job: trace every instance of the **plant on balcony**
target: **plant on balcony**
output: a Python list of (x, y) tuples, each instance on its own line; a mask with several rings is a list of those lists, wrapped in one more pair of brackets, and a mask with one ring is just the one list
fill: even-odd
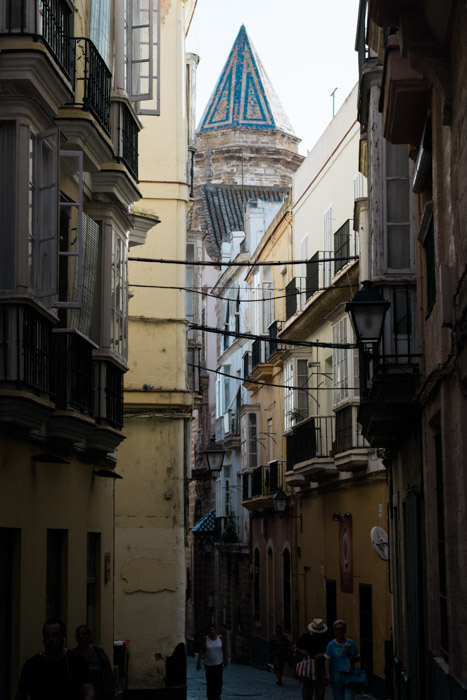
[(302, 410), (298, 408), (293, 408), (287, 412), (287, 415), (292, 423), (298, 423), (306, 419), (307, 417), (306, 413)]

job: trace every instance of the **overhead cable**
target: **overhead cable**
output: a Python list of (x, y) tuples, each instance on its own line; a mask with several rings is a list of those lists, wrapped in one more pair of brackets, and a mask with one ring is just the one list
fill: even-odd
[(225, 330), (198, 324), (188, 323), (188, 327), (194, 330), (198, 330), (215, 333), (222, 335), (232, 336), (236, 338), (241, 338), (261, 341), (265, 342), (295, 346), (331, 348), (352, 350), (358, 347), (356, 344), (346, 343), (334, 343), (315, 341), (311, 341), (293, 340), (267, 336), (263, 336), (246, 333), (242, 333), (229, 330)]
[[(255, 380), (249, 377), (241, 377), (234, 375), (228, 374), (220, 370), (211, 369), (194, 363), (187, 363), (187, 366), (213, 373), (239, 381), (262, 386), (281, 388), (292, 390), (304, 391), (307, 393), (314, 391), (333, 391), (342, 389), (343, 387), (337, 387), (333, 386), (329, 387), (323, 386), (317, 387), (288, 385), (284, 384), (279, 384), (257, 380)], [(344, 387), (347, 390), (351, 390), (355, 391), (359, 390), (359, 387)]]
[(185, 260), (161, 259), (137, 257), (129, 257), (128, 260), (132, 262), (142, 262), (180, 265), (195, 266), (234, 267), (247, 267), (270, 266), (307, 264), (319, 264), (325, 262), (330, 262), (358, 260), (360, 256), (346, 256), (344, 257), (330, 257), (317, 259), (303, 260), (267, 261), (231, 261), (227, 262), (219, 261), (205, 261)]
[[(128, 287), (175, 290), (207, 296), (226, 301), (237, 302), (236, 298), (222, 296), (209, 292), (202, 288), (165, 285), (155, 285), (133, 284), (129, 283)], [(268, 302), (274, 300), (284, 299), (307, 293), (310, 290), (300, 290), (296, 289), (295, 291), (276, 296), (256, 298), (238, 298), (239, 303), (247, 303)], [(319, 287), (313, 290), (313, 293), (321, 291), (325, 291), (331, 289), (352, 289), (359, 286), (357, 283), (353, 284), (350, 283), (345, 285), (333, 285), (329, 287)], [(245, 288), (236, 287), (231, 289), (235, 291), (254, 291), (254, 288), (247, 287)], [(273, 288), (269, 291), (279, 291), (279, 288)], [(213, 287), (208, 287), (205, 289), (213, 289)]]

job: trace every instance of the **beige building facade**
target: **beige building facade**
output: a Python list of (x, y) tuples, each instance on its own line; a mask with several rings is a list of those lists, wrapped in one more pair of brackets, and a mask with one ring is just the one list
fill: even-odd
[[(126, 379), (124, 405), (124, 424), (127, 437), (119, 452), (119, 470), (124, 479), (117, 484), (115, 514), (116, 576), (115, 585), (115, 633), (117, 639), (130, 641), (127, 648), (128, 668), (126, 681), (130, 697), (156, 697), (158, 693), (171, 692), (173, 697), (185, 697), (185, 597), (186, 593), (184, 500), (185, 490), (185, 468), (189, 446), (186, 434), (194, 399), (187, 383), (187, 339), (185, 294), (176, 287), (184, 287), (186, 271), (183, 265), (158, 264), (153, 259), (186, 260), (186, 220), (190, 206), (189, 159), (189, 132), (185, 35), (195, 3), (180, 1), (161, 4), (160, 31), (161, 65), (165, 67), (160, 76), (160, 116), (143, 115), (144, 135), (139, 148), (140, 185), (143, 197), (135, 209), (137, 213), (152, 217), (155, 224), (129, 264), (130, 301), (129, 312), (129, 372)], [(150, 260), (142, 263), (134, 259), (140, 257)]]

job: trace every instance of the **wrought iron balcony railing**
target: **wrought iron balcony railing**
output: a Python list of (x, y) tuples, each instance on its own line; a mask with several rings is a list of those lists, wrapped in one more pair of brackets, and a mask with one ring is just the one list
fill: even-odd
[(92, 345), (81, 335), (72, 331), (58, 331), (55, 335), (55, 342), (57, 394), (57, 407), (61, 409), (72, 409), (88, 416), (93, 416), (94, 412), (93, 399), (93, 380)]
[(336, 411), (335, 450), (336, 455), (356, 448), (370, 447), (362, 434), (360, 425), (357, 421), (358, 405), (348, 405)]
[(287, 471), (293, 470), (295, 464), (311, 460), (317, 457), (329, 457), (332, 452), (335, 435), (335, 416), (319, 416), (309, 418), (295, 426), (291, 435), (287, 435)]
[(52, 369), (54, 364), (53, 349), (52, 323), (33, 308), (25, 305), (0, 305), (0, 382), (19, 388), (27, 388), (38, 394), (42, 394), (53, 401), (55, 389), (54, 373)]
[(351, 222), (354, 220), (348, 219), (334, 234), (334, 250), (333, 257), (337, 258), (334, 262), (334, 275), (345, 266), (352, 256), (358, 255), (358, 239), (356, 234), (351, 227)]
[(72, 34), (73, 22), (73, 13), (69, 3), (64, 0), (6, 0), (4, 12), (0, 13), (0, 33), (19, 35), (31, 35), (45, 43), (62, 70), (66, 73), (67, 77), (71, 77), (72, 61), (70, 46), (70, 38)]
[(356, 234), (351, 228), (349, 219), (334, 235), (334, 251), (317, 251), (309, 260), (306, 265), (306, 277), (295, 277), (286, 287), (286, 319), (290, 318), (294, 313), (302, 311), (308, 299), (318, 292), (330, 286), (335, 275), (344, 267), (358, 256), (358, 247)]
[(74, 106), (78, 106), (92, 114), (106, 133), (110, 136), (110, 105), (111, 73), (97, 49), (90, 39), (81, 37), (73, 37), (71, 41), (73, 65), (72, 75), (75, 92)]
[(242, 493), (243, 500), (247, 500), (251, 498), (262, 496), (273, 496), (280, 489), (285, 488), (283, 463), (276, 461), (272, 461), (267, 465), (254, 468), (250, 474), (243, 474)]
[(93, 360), (94, 380), (94, 416), (97, 423), (104, 424), (109, 424), (115, 428), (121, 428), (123, 425), (123, 383), (124, 371), (110, 360)]
[(133, 116), (128, 106), (122, 103), (120, 115), (121, 115), (120, 127), (121, 157), (125, 165), (136, 180), (138, 179), (138, 127)]
[(282, 328), (282, 322), (278, 321), (274, 321), (268, 328), (270, 340), (267, 344), (266, 349), (266, 358), (270, 358), (276, 351), (284, 349), (284, 346), (277, 340), (278, 334)]

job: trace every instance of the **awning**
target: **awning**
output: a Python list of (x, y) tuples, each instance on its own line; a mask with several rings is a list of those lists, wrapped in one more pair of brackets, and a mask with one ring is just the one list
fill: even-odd
[(192, 532), (205, 533), (214, 533), (216, 530), (216, 520), (215, 509), (212, 509), (201, 518), (191, 529)]

